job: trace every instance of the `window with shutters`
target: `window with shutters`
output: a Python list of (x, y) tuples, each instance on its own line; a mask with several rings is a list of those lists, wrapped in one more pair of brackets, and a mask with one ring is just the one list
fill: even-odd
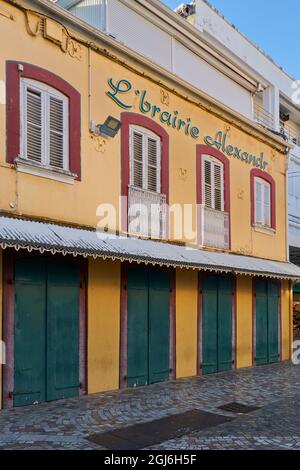
[(81, 95), (73, 86), (64, 79), (50, 71), (29, 63), (7, 60), (6, 65), (6, 98), (7, 134), (7, 148), (6, 161), (15, 166), (17, 171), (23, 172), (71, 184), (76, 180), (81, 182)]
[(276, 227), (276, 186), (273, 177), (268, 173), (262, 170), (256, 168), (251, 170), (250, 174), (251, 208), (251, 223), (255, 230), (261, 231), (270, 234), (274, 234)]
[(37, 81), (29, 79), (21, 79), (21, 153), (20, 158), (34, 165), (44, 167), (50, 170), (65, 172), (69, 172), (69, 166), (68, 143), (69, 139), (68, 118), (68, 109), (69, 107), (68, 98), (57, 90)]
[(135, 126), (130, 126), (130, 185), (148, 191), (160, 193), (161, 189), (161, 145), (160, 138), (150, 131), (141, 127)]
[(271, 227), (271, 190), (270, 183), (258, 177), (254, 177), (255, 195), (255, 224), (267, 227)]
[(199, 245), (222, 249), (230, 249), (231, 240), (230, 229), (230, 171), (229, 160), (218, 150), (205, 145), (197, 145), (197, 162), (196, 166), (197, 174), (197, 221), (198, 241)]
[(202, 171), (203, 177), (203, 203), (205, 207), (216, 210), (220, 211), (224, 211), (224, 171), (222, 162), (213, 157), (209, 156), (204, 156), (203, 160), (203, 167)]
[(161, 141), (160, 137), (150, 130), (141, 126), (131, 125), (129, 129), (129, 177), (128, 200), (128, 230), (130, 233), (142, 235), (147, 237), (164, 238), (166, 233), (166, 195), (162, 193), (161, 162), (162, 158), (161, 153)]

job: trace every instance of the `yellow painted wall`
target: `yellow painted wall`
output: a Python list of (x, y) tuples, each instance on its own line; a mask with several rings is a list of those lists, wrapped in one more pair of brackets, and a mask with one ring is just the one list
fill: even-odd
[[(71, 185), (18, 172), (6, 163), (5, 122), (5, 105), (0, 103), (0, 210), (32, 217), (46, 217), (50, 219), (95, 227), (99, 219), (96, 214), (98, 204), (110, 203), (118, 210), (121, 181), (120, 133), (113, 139), (94, 139), (89, 132), (88, 80), (88, 50), (86, 46), (75, 42), (76, 47), (66, 52), (40, 34), (36, 36), (28, 34), (24, 13), (8, 3), (0, 1), (0, 5), (13, 15), (14, 21), (0, 14), (0, 29), (5, 40), (0, 45), (0, 81), (5, 81), (5, 61), (9, 59), (35, 64), (59, 75), (77, 89), (81, 93), (82, 180)], [(132, 67), (143, 72), (143, 68), (128, 57), (117, 57), (125, 61), (125, 65), (92, 51), (90, 55), (91, 87), (91, 119), (96, 123), (103, 123), (109, 113), (119, 119), (123, 110), (105, 94), (109, 89), (107, 81), (110, 77), (115, 82), (121, 79), (128, 79), (134, 85), (131, 95), (125, 100), (134, 105), (130, 111), (139, 113), (139, 96), (133, 90), (147, 90), (147, 100), (172, 113), (177, 110), (183, 119), (190, 117), (192, 123), (200, 128), (200, 139), (195, 139), (165, 124), (161, 124), (169, 133), (170, 141), (169, 164), (170, 204), (192, 204), (194, 226), (196, 230), (196, 144), (204, 144), (205, 135), (214, 136), (218, 130), (227, 131), (227, 143), (259, 156), (262, 151), (268, 164), (267, 169), (276, 181), (276, 208), (277, 228), (276, 235), (257, 232), (250, 224), (250, 170), (254, 167), (230, 156), (231, 200), (231, 229), (232, 251), (255, 256), (284, 260), (286, 255), (285, 157), (267, 145), (219, 117), (170, 91), (162, 104), (162, 87), (153, 81), (162, 78), (157, 73), (147, 71), (152, 80), (137, 74)], [(164, 79), (165, 86), (175, 87)], [(185, 233), (181, 238), (186, 241), (189, 237)], [(159, 123), (159, 117), (155, 115), (154, 120)], [(197, 240), (194, 233), (190, 241)], [(32, 26), (37, 25), (32, 18)], [(171, 238), (175, 237), (171, 229)], [(80, 34), (70, 30), (75, 35)], [(17, 205), (12, 209), (11, 204)]]
[(281, 298), (281, 323), (282, 345), (282, 360), (287, 360), (291, 358), (292, 338), (291, 334), (292, 316), (291, 305), (292, 307), (291, 300), (292, 290), (291, 290), (289, 281), (282, 281)]
[(120, 333), (120, 263), (107, 261), (94, 260), (89, 259), (88, 305), (88, 393), (92, 393), (116, 389), (119, 387), (119, 355)]
[(178, 269), (176, 272), (176, 378), (182, 377), (193, 376), (197, 374), (197, 309), (198, 287), (198, 273), (195, 271), (190, 271)]
[(236, 330), (237, 368), (252, 366), (252, 332), (253, 328), (252, 323), (252, 280), (250, 277), (242, 276), (238, 276), (237, 279), (236, 319)]

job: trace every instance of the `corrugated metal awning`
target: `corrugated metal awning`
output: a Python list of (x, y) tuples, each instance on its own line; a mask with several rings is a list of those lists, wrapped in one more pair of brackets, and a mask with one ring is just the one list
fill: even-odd
[(37, 250), (42, 253), (46, 252), (68, 254), (79, 256), (135, 262), (171, 267), (178, 267), (216, 272), (223, 272), (286, 279), (300, 280), (300, 267), (287, 262), (281, 262), (252, 257), (219, 252), (215, 252), (156, 241), (101, 234), (95, 230), (89, 230), (81, 228), (75, 228), (48, 223), (3, 216), (0, 216), (0, 246), (4, 249), (10, 247), (17, 249)]

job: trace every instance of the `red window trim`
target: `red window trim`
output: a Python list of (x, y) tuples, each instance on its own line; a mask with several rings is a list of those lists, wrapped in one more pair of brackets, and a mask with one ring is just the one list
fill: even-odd
[[(49, 71), (27, 63), (16, 61), (6, 61), (6, 86), (7, 102), (6, 106), (7, 118), (7, 162), (13, 163), (20, 153), (20, 78), (26, 78), (36, 80), (55, 88), (69, 98), (69, 159), (70, 171), (77, 175), (77, 180), (81, 180), (81, 158), (80, 160), (81, 148), (80, 144), (81, 136), (80, 93), (63, 79)], [(24, 69), (19, 71), (19, 63)]]
[[(161, 141), (161, 193), (166, 195), (166, 203), (169, 204), (169, 136), (165, 129), (153, 120), (145, 116), (136, 113), (124, 112), (121, 115), (121, 120), (122, 124), (121, 129), (121, 195), (127, 198), (128, 196), (128, 189), (130, 174), (130, 153), (129, 130), (131, 125), (137, 125), (145, 128), (151, 131), (160, 137)], [(127, 206), (122, 208), (122, 230), (127, 231), (127, 218), (128, 204), (125, 205)], [(168, 215), (167, 217), (167, 236), (168, 234)]]
[(203, 197), (202, 190), (202, 160), (205, 155), (211, 156), (217, 159), (223, 163), (224, 169), (224, 211), (229, 214), (229, 250), (231, 247), (231, 220), (230, 187), (230, 166), (228, 158), (222, 153), (218, 150), (207, 145), (196, 145), (196, 170), (197, 200), (197, 205), (201, 205)]
[(250, 181), (251, 203), (251, 222), (252, 226), (255, 225), (255, 186), (254, 182), (256, 176), (262, 179), (270, 184), (271, 220), (271, 228), (276, 230), (276, 194), (275, 181), (271, 175), (259, 169), (252, 169), (250, 173)]

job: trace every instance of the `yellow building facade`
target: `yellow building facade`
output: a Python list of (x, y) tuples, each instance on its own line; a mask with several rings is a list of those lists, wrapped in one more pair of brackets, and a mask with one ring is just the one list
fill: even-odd
[[(2, 366), (2, 407), (18, 406), (86, 393), (94, 393), (166, 380), (290, 359), (292, 344), (291, 300), (292, 284), (300, 275), (287, 261), (286, 204), (286, 143), (280, 138), (204, 95), (189, 89), (188, 85), (147, 62), (112, 39), (86, 29), (76, 20), (58, 10), (54, 15), (32, 2), (11, 3), (0, 1), (1, 47), (0, 77), (1, 93), (0, 116), (0, 196), (2, 227), (1, 247), (2, 305), (0, 333), (6, 348), (6, 364)], [(159, 217), (153, 215), (156, 231), (152, 241), (139, 223), (130, 229), (130, 204), (149, 204), (149, 199), (159, 206)], [(61, 242), (64, 228), (78, 232), (83, 245), (86, 233), (92, 234), (97, 228), (101, 238), (94, 234), (98, 244), (105, 235), (117, 240), (119, 248), (107, 250)], [(110, 115), (121, 127), (114, 137), (108, 137), (96, 126), (105, 122)], [(42, 237), (44, 226), (57, 238), (42, 242), (29, 233)], [(46, 305), (39, 326), (33, 316), (37, 305)], [(40, 349), (46, 349), (46, 355), (36, 361)], [(64, 346), (64, 337), (70, 335), (70, 343)], [(156, 255), (147, 254), (148, 246)]]

